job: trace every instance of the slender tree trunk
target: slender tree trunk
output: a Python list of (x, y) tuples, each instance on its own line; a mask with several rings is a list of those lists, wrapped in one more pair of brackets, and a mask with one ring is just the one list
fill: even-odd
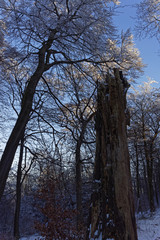
[(82, 144), (80, 140), (80, 138), (77, 142), (76, 151), (76, 197), (77, 219), (77, 230), (80, 230), (81, 227), (83, 222), (83, 216), (82, 199), (82, 175), (81, 177), (82, 173), (82, 166), (80, 152), (81, 144)]
[(157, 173), (155, 173), (154, 178), (154, 189), (156, 200), (157, 206), (159, 206), (158, 192), (158, 189), (157, 184), (158, 186), (157, 181)]
[(77, 230), (81, 230), (79, 229), (83, 228), (83, 215), (82, 198), (82, 167), (81, 152), (81, 148), (83, 141), (84, 136), (86, 128), (88, 123), (92, 117), (92, 115), (90, 115), (90, 116), (86, 121), (82, 121), (82, 127), (79, 138), (77, 139), (76, 150), (76, 195), (77, 213)]
[(22, 171), (21, 167), (22, 167), (23, 156), (24, 142), (24, 135), (23, 135), (21, 140), (20, 149), (20, 153), (18, 166), (17, 175), (16, 194), (16, 204), (14, 220), (14, 236), (15, 240), (19, 240), (20, 237), (19, 226), (20, 209), (21, 205), (21, 185)]
[(82, 119), (81, 124), (82, 127), (81, 130), (79, 138), (77, 140), (75, 157), (76, 163), (76, 199), (77, 209), (76, 207), (77, 213), (77, 229), (78, 231), (82, 229), (84, 227), (83, 222), (84, 224), (83, 214), (82, 197), (82, 167), (81, 150), (81, 146), (82, 146), (87, 125), (91, 119), (92, 119), (95, 114), (93, 112), (86, 120)]
[(116, 68), (114, 77), (108, 76), (106, 83), (99, 84), (98, 91), (98, 97), (96, 123), (96, 155), (95, 160), (94, 183), (94, 192), (92, 196), (92, 202), (91, 206), (89, 231), (87, 239), (100, 239), (105, 240), (108, 238), (112, 238), (118, 240), (137, 240), (136, 223), (135, 221), (134, 204), (131, 181), (129, 157), (126, 132), (126, 118), (125, 114), (127, 83)]
[(140, 212), (141, 210), (141, 206), (140, 191), (140, 181), (139, 177), (140, 179), (139, 174), (139, 160), (138, 153), (137, 138), (136, 141), (134, 145), (135, 145), (136, 157), (136, 187), (137, 191), (136, 189), (137, 195), (137, 199), (138, 199), (137, 203), (138, 201), (137, 211)]
[(143, 130), (143, 140), (145, 155), (146, 162), (147, 168), (147, 174), (148, 186), (149, 202), (150, 211), (153, 212), (155, 211), (154, 201), (154, 197), (153, 180), (153, 165), (152, 148), (152, 144), (151, 142), (150, 151), (148, 150), (148, 146), (147, 146), (145, 130), (144, 121), (144, 116), (142, 116)]
[(140, 197), (140, 187), (139, 172), (139, 164), (138, 151), (137, 142), (135, 142), (135, 146), (136, 156), (136, 182), (137, 196), (138, 200)]
[(147, 162), (147, 171), (148, 179), (149, 195), (149, 199), (150, 211), (153, 212), (155, 211), (154, 199), (154, 195), (153, 180), (153, 160), (149, 158)]
[(142, 209), (143, 211), (146, 207), (147, 202), (146, 201), (150, 202), (149, 201), (149, 195), (148, 184), (147, 175), (146, 160), (145, 160), (143, 155), (142, 152), (144, 150), (141, 150), (141, 157), (143, 165), (143, 180), (144, 180), (142, 184), (142, 190), (145, 197), (143, 197), (143, 201), (142, 205), (143, 209)]
[(148, 195), (149, 201), (149, 203), (150, 211), (153, 212), (155, 211), (154, 201), (154, 197), (153, 180), (153, 160), (151, 155), (152, 155), (150, 152), (150, 156), (147, 148), (147, 147), (145, 132), (145, 130), (143, 130), (143, 136), (144, 148), (146, 161), (147, 167), (147, 175), (148, 187), (148, 191), (149, 197)]
[(15, 125), (12, 131), (2, 156), (0, 164), (0, 198), (2, 197), (5, 186), (6, 181), (13, 161), (15, 153), (17, 149), (19, 142), (22, 137), (25, 127), (28, 122), (30, 113), (32, 109), (32, 103), (35, 90), (35, 89), (40, 78), (42, 73), (35, 73), (31, 78), (27, 88), (24, 96), (23, 99), (21, 111), (19, 115)]

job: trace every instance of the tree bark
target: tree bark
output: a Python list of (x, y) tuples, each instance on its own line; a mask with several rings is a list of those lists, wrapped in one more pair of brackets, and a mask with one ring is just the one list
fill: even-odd
[(134, 144), (136, 156), (136, 186), (137, 200), (138, 200), (137, 203), (138, 203), (137, 206), (137, 211), (140, 212), (141, 212), (142, 208), (141, 210), (141, 206), (140, 191), (140, 183), (139, 168), (139, 161), (138, 150), (137, 141), (138, 141), (136, 137), (136, 140)]
[(148, 180), (149, 196), (149, 201), (150, 211), (153, 212), (155, 211), (154, 197), (154, 193), (153, 180), (153, 159), (151, 158), (150, 157), (147, 161), (147, 172)]
[(94, 191), (92, 196), (90, 214), (90, 224), (87, 239), (100, 239), (104, 240), (108, 238), (113, 238), (117, 240), (137, 240), (136, 223), (135, 221), (134, 204), (132, 189), (129, 158), (126, 131), (126, 118), (125, 113), (127, 84), (117, 69), (114, 70), (114, 77), (108, 76), (106, 82), (99, 84), (98, 89), (96, 124), (96, 151), (94, 177)]
[[(136, 185), (137, 197), (139, 200), (140, 196), (140, 187), (139, 172), (139, 164), (138, 149), (137, 142), (135, 142), (134, 144), (136, 155)], [(137, 141), (137, 139), (135, 140)]]
[(81, 122), (82, 127), (81, 130), (80, 135), (77, 140), (76, 149), (76, 154), (75, 152), (76, 158), (76, 193), (77, 215), (77, 229), (78, 231), (82, 229), (83, 227), (83, 215), (82, 198), (82, 166), (81, 151), (81, 147), (83, 143), (84, 137), (84, 136), (88, 122), (91, 120), (94, 115), (94, 113), (93, 113), (87, 118), (89, 119), (84, 120), (84, 118)]
[(45, 57), (47, 51), (51, 46), (52, 41), (53, 43), (53, 39), (48, 39), (48, 41), (42, 47), (39, 51), (38, 55), (39, 59), (38, 65), (36, 70), (29, 80), (28, 84), (24, 93), (21, 106), (21, 110), (18, 117), (14, 127), (7, 142), (6, 146), (1, 159), (0, 166), (0, 200), (3, 194), (6, 182), (14, 157), (16, 151), (20, 140), (21, 139), (24, 132), (25, 127), (29, 120), (30, 114), (32, 110), (32, 104), (34, 95), (36, 88), (37, 85), (42, 75), (46, 69), (45, 68), (46, 66), (45, 61), (46, 61)]
[(148, 185), (149, 203), (150, 211), (153, 212), (155, 211), (154, 198), (153, 180), (153, 160), (152, 153), (153, 149), (152, 151), (153, 143), (154, 141), (150, 143), (150, 148), (149, 150), (147, 144), (146, 140), (145, 125), (144, 120), (144, 116), (142, 115), (143, 132), (143, 141), (144, 147), (145, 157), (147, 168), (147, 175)]
[(82, 197), (82, 165), (81, 161), (80, 150), (82, 142), (80, 138), (77, 142), (76, 151), (76, 201), (77, 217), (77, 230), (81, 230), (80, 229), (82, 226), (83, 220)]
[(20, 209), (21, 205), (21, 185), (22, 171), (21, 167), (22, 167), (23, 156), (24, 142), (24, 135), (23, 135), (21, 140), (20, 149), (20, 153), (18, 166), (17, 175), (16, 192), (16, 206), (14, 220), (14, 236), (15, 240), (19, 240), (20, 237), (19, 226)]

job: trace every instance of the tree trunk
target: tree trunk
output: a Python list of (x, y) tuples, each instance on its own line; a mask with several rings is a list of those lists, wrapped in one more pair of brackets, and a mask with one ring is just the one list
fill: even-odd
[(149, 196), (149, 201), (150, 211), (153, 212), (155, 211), (154, 196), (153, 180), (153, 160), (149, 158), (147, 162), (147, 172), (148, 180)]
[(159, 197), (158, 190), (157, 184), (158, 186), (157, 181), (158, 183), (157, 178), (157, 173), (155, 173), (154, 178), (154, 189), (155, 195), (157, 206), (159, 206), (159, 202), (158, 195)]
[(39, 72), (33, 75), (30, 80), (23, 98), (22, 107), (19, 115), (15, 125), (12, 131), (2, 156), (0, 164), (0, 200), (2, 196), (5, 186), (6, 181), (12, 164), (14, 157), (16, 151), (20, 140), (23, 134), (25, 127), (28, 122), (30, 113), (32, 109), (32, 103), (35, 90), (35, 89), (40, 78), (43, 72), (39, 73)]
[(153, 180), (153, 163), (152, 150), (153, 144), (152, 141), (150, 147), (149, 151), (148, 148), (146, 140), (147, 139), (146, 137), (144, 121), (144, 117), (142, 114), (143, 131), (143, 141), (144, 147), (145, 157), (147, 168), (147, 175), (148, 185), (149, 203), (150, 211), (153, 212), (155, 211), (154, 201), (154, 197)]
[(108, 238), (112, 238), (118, 240), (137, 240), (136, 225), (134, 211), (134, 204), (131, 181), (130, 167), (126, 131), (126, 118), (125, 114), (126, 100), (126, 92), (128, 87), (127, 82), (116, 68), (113, 77), (108, 76), (106, 82), (99, 84), (98, 89), (96, 124), (96, 151), (94, 177), (94, 191), (92, 195), (92, 202), (90, 212), (90, 222), (89, 231), (87, 239), (100, 239), (105, 240)]
[(141, 210), (141, 205), (140, 190), (140, 183), (139, 168), (139, 161), (138, 150), (137, 141), (137, 137), (136, 140), (134, 144), (136, 155), (136, 186), (137, 200), (138, 198), (137, 205), (137, 211), (140, 212), (141, 212), (142, 208)]
[(24, 142), (24, 135), (21, 140), (20, 149), (20, 153), (18, 166), (17, 175), (16, 192), (16, 206), (14, 220), (14, 236), (15, 240), (19, 240), (20, 236), (19, 227), (19, 218), (20, 214), (21, 200), (21, 185), (22, 171), (21, 167), (22, 167), (23, 156)]
[(134, 143), (136, 154), (136, 187), (137, 197), (139, 200), (140, 196), (140, 187), (139, 172), (139, 162), (138, 153), (138, 149), (137, 142)]
[(42, 47), (39, 51), (38, 55), (39, 59), (38, 65), (36, 70), (30, 79), (27, 86), (22, 100), (21, 109), (18, 118), (12, 131), (9, 138), (2, 156), (0, 164), (0, 200), (3, 194), (6, 182), (14, 157), (16, 151), (20, 140), (21, 139), (24, 132), (25, 127), (29, 120), (30, 114), (32, 110), (32, 104), (34, 95), (36, 88), (37, 85), (42, 75), (46, 69), (45, 70), (46, 64), (45, 66), (46, 57), (46, 53), (47, 51), (50, 47), (53, 41), (54, 40), (49, 38), (47, 42)]
[(82, 172), (82, 168), (81, 164), (82, 165), (81, 161), (80, 152), (81, 145), (82, 143), (80, 139), (77, 141), (76, 152), (76, 198), (77, 214), (77, 230), (81, 230), (79, 229), (83, 226), (81, 226), (83, 222), (82, 199), (82, 175), (81, 177)]
[(92, 113), (86, 120), (82, 119), (81, 120), (81, 129), (80, 134), (77, 140), (76, 149), (75, 157), (76, 163), (76, 201), (77, 209), (76, 207), (77, 213), (77, 229), (78, 231), (82, 229), (84, 227), (83, 223), (84, 223), (83, 215), (82, 198), (82, 166), (81, 151), (81, 147), (83, 143), (85, 131), (86, 131), (87, 125), (93, 117), (95, 114), (96, 113)]
[(87, 120), (83, 120), (81, 123), (82, 127), (79, 138), (77, 139), (76, 150), (76, 193), (77, 215), (77, 229), (78, 231), (82, 229), (80, 228), (83, 228), (83, 215), (82, 198), (82, 167), (81, 152), (81, 148), (83, 141), (86, 128), (88, 123), (91, 119), (93, 115), (92, 113)]

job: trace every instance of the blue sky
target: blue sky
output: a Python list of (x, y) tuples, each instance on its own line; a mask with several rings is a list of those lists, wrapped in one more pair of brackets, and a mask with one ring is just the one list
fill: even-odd
[(136, 81), (138, 84), (142, 82), (147, 80), (147, 76), (152, 78), (159, 83), (154, 85), (155, 87), (159, 87), (160, 85), (160, 45), (156, 39), (154, 38), (148, 38), (140, 39), (142, 40), (136, 38), (136, 34), (134, 29), (136, 21), (136, 10), (134, 6), (135, 4), (140, 3), (140, 0), (120, 0), (121, 4), (120, 6), (125, 6), (122, 8), (118, 9), (119, 14), (115, 18), (115, 22), (121, 32), (121, 30), (127, 30), (129, 27), (134, 36), (134, 41), (136, 45), (136, 46), (139, 50), (144, 63), (145, 64), (147, 64), (147, 66), (144, 70), (144, 74), (138, 79)]

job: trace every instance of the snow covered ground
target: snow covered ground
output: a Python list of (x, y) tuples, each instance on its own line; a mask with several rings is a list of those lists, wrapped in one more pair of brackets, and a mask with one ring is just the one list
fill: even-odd
[(160, 240), (160, 209), (158, 209), (151, 217), (149, 213), (148, 214), (144, 214), (144, 216), (138, 218), (137, 220), (137, 224), (138, 240)]
[[(158, 209), (151, 217), (149, 213), (142, 214), (142, 215), (137, 217), (137, 226), (138, 236), (138, 240), (160, 240), (160, 209)], [(40, 236), (36, 235), (35, 235), (28, 237), (24, 237), (19, 240), (41, 240)]]
[(43, 238), (38, 235), (35, 234), (35, 235), (27, 237), (23, 237), (19, 239), (21, 240), (42, 240)]

